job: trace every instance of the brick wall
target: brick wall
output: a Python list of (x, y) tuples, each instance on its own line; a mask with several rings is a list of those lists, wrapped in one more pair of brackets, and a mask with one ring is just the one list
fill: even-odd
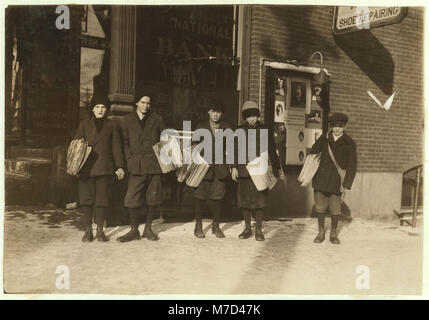
[[(423, 99), (423, 18), (424, 12), (423, 8), (410, 7), (404, 19), (399, 23), (340, 36), (334, 36), (332, 32), (333, 6), (262, 6), (256, 5), (250, 7), (250, 41), (249, 86), (248, 97), (256, 101), (259, 97), (259, 65), (260, 57), (281, 61), (292, 59), (305, 62), (314, 51), (322, 51), (326, 67), (331, 75), (331, 112), (346, 112), (350, 119), (347, 131), (355, 139), (358, 149), (358, 170), (366, 172), (400, 172), (423, 162), (423, 118), (424, 114)], [(393, 91), (398, 90), (391, 109), (387, 112), (377, 106), (367, 94), (369, 89), (383, 104)], [(264, 80), (262, 86), (262, 109), (264, 106)]]

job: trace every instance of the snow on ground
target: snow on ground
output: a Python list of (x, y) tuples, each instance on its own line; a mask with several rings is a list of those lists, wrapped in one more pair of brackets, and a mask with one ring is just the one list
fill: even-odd
[[(105, 229), (110, 241), (106, 243), (82, 243), (81, 218), (76, 212), (49, 208), (12, 207), (5, 211), (4, 289), (9, 293), (85, 293), (108, 294), (336, 294), (358, 295), (379, 294), (387, 295), (410, 294), (421, 294), (422, 272), (422, 231), (389, 223), (357, 219), (350, 222), (340, 222), (340, 235), (341, 245), (333, 245), (328, 240), (329, 230), (325, 242), (318, 244), (312, 243), (317, 231), (317, 220), (310, 218), (302, 218), (291, 221), (264, 221), (265, 242), (258, 242), (253, 238), (242, 240), (237, 238), (243, 227), (242, 221), (220, 223), (227, 238), (219, 239), (211, 235), (210, 220), (204, 220), (206, 239), (198, 239), (193, 236), (194, 222), (179, 222), (155, 223), (154, 230), (159, 233), (160, 241), (153, 242), (143, 239), (126, 243), (117, 243), (116, 238), (128, 231), (127, 225)], [(70, 271), (70, 290), (61, 290), (56, 288), (57, 270), (58, 265), (66, 265)], [(356, 280), (360, 274), (356, 273), (356, 268), (361, 265), (369, 267), (369, 289), (357, 289)], [(328, 230), (330, 222), (327, 218)]]

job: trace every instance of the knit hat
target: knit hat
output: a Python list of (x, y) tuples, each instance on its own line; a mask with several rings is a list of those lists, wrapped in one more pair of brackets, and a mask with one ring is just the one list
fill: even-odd
[(242, 114), (244, 119), (249, 118), (247, 117), (255, 116), (259, 117), (260, 115), (260, 111), (257, 104), (253, 101), (249, 100), (245, 102), (242, 107)]
[(95, 105), (101, 104), (106, 106), (109, 111), (110, 107), (110, 101), (107, 95), (103, 94), (95, 94), (91, 100), (91, 101), (89, 105), (89, 109), (91, 112)]

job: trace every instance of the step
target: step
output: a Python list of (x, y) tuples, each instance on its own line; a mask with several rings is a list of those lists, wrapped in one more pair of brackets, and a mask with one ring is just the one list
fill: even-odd
[(52, 148), (39, 148), (23, 146), (11, 146), (8, 153), (8, 158), (37, 158), (52, 159)]
[(50, 176), (41, 176), (41, 177), (24, 174), (5, 172), (5, 205), (28, 205), (45, 204), (49, 202), (50, 196)]
[[(394, 210), (394, 211), (397, 216), (400, 217), (411, 215), (413, 215), (413, 208), (411, 207), (404, 207), (399, 210), (400, 211)], [(417, 207), (417, 214), (419, 215), (423, 214), (423, 207)]]
[(9, 159), (5, 159), (5, 173), (20, 175), (29, 176), (36, 176), (51, 175), (51, 168), (52, 160), (44, 158), (42, 158), (18, 157), (20, 158)]

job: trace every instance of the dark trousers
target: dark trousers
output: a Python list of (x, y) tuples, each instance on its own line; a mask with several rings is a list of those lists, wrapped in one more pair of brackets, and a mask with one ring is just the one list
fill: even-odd
[(128, 187), (127, 192), (125, 198), (125, 207), (130, 208), (138, 208), (143, 206), (146, 204), (149, 206), (157, 206), (161, 205), (162, 201), (162, 194), (161, 175), (159, 174), (135, 175), (133, 174), (129, 176), (128, 183)]
[(213, 222), (218, 223), (219, 223), (222, 206), (222, 202), (219, 200), (203, 200), (195, 198), (195, 216), (197, 221), (201, 221), (203, 215), (205, 203), (207, 203), (210, 209), (212, 216)]
[(101, 207), (82, 206), (82, 209), (84, 217), (84, 224), (85, 228), (88, 228), (92, 226), (93, 220), (95, 220), (96, 225), (99, 227), (103, 227), (106, 216), (106, 209), (108, 208), (102, 207)]
[[(136, 208), (128, 208), (129, 217), (130, 221), (130, 226), (133, 228), (138, 228), (141, 212), (143, 211), (143, 207), (140, 207)], [(145, 229), (151, 227), (152, 221), (154, 216), (156, 216), (159, 212), (159, 207), (155, 206), (148, 206), (148, 208), (146, 216)]]
[(112, 185), (112, 176), (108, 175), (103, 176), (87, 177), (83, 177), (79, 178), (78, 188), (79, 190), (79, 202), (81, 206), (107, 207), (109, 206), (109, 201), (110, 197), (109, 195), (109, 191)]

